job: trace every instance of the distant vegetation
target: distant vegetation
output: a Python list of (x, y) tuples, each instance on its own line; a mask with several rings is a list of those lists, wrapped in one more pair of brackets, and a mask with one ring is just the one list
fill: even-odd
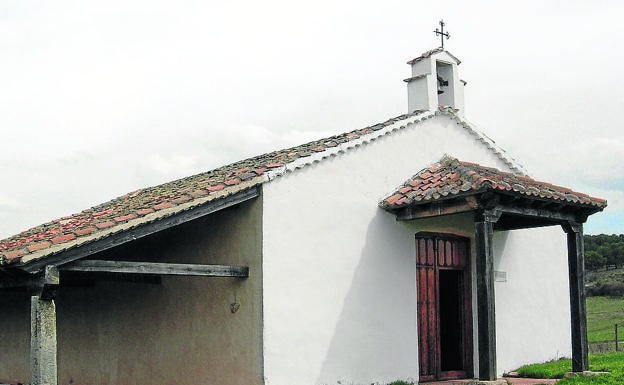
[(585, 249), (585, 266), (587, 271), (586, 278), (586, 294), (589, 296), (601, 296), (624, 297), (624, 234), (614, 235), (599, 234), (601, 235), (585, 235), (584, 239)]
[(591, 270), (606, 269), (615, 268), (624, 266), (624, 234), (612, 235), (601, 234), (599, 235), (584, 235), (585, 253), (585, 263), (586, 269)]

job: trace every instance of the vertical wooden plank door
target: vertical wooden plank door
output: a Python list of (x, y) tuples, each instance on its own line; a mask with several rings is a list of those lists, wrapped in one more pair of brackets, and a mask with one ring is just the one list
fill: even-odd
[(424, 382), (437, 380), (467, 378), (472, 376), (472, 325), (469, 242), (467, 238), (443, 234), (419, 233), (416, 237), (416, 276), (418, 296), (417, 303), (420, 381)]

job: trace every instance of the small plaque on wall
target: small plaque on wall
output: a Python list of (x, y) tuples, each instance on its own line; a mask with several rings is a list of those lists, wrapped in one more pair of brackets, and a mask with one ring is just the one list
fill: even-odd
[(495, 282), (507, 282), (507, 273), (503, 271), (495, 271)]

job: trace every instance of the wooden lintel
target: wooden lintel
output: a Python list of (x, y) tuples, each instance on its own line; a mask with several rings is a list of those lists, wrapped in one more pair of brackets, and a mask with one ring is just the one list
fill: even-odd
[(509, 206), (506, 205), (497, 207), (505, 214), (510, 214), (522, 216), (529, 217), (552, 220), (557, 221), (563, 222), (574, 221), (576, 218), (574, 214), (561, 212), (562, 211), (556, 211), (545, 209), (541, 209), (525, 207)]
[(469, 195), (470, 196), (466, 196), (465, 199), (466, 203), (472, 208), (474, 209), (478, 209), (480, 207), (480, 203), (479, 202), (475, 196)]
[(211, 277), (223, 277), (246, 278), (249, 276), (249, 268), (245, 266), (235, 266), (192, 264), (157, 263), (149, 262), (138, 262), (95, 260), (80, 260), (64, 265), (58, 267), (60, 271), (95, 273), (143, 274), (160, 275), (206, 276)]
[(405, 221), (426, 218), (460, 213), (474, 211), (474, 202), (470, 201), (458, 201), (453, 203), (444, 202), (434, 203), (424, 206), (415, 206), (409, 207), (398, 213), (397, 214), (397, 221)]

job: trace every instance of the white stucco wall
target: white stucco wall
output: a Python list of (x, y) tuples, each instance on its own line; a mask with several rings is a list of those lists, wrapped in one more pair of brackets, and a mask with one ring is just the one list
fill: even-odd
[(408, 114), (416, 110), (426, 110), (434, 108), (437, 108), (437, 99), (436, 90), (432, 75), (429, 74), (421, 78), (415, 79), (411, 81), (407, 84), (408, 96)]
[[(437, 116), (414, 126), (397, 131), (369, 143), (282, 176), (264, 186), (263, 227), (264, 368), (266, 385), (311, 384), (366, 384), (418, 378), (414, 236), (414, 226), (396, 222), (394, 216), (378, 208), (378, 202), (416, 172), (438, 161), (445, 152), (460, 159), (506, 170), (505, 164), (463, 128), (445, 116)], [(517, 297), (501, 293), (496, 299), (503, 301), (500, 306)], [(504, 316), (499, 322), (503, 328), (517, 318)], [(510, 251), (515, 244), (508, 237), (505, 248)], [(503, 338), (505, 347), (513, 345)], [(511, 262), (501, 258), (500, 264)]]
[(496, 233), (494, 239), (495, 270), (507, 272), (506, 282), (495, 282), (497, 342), (497, 366), (499, 373), (515, 369), (524, 364), (571, 356), (571, 336), (566, 235), (560, 226), (547, 227)]

